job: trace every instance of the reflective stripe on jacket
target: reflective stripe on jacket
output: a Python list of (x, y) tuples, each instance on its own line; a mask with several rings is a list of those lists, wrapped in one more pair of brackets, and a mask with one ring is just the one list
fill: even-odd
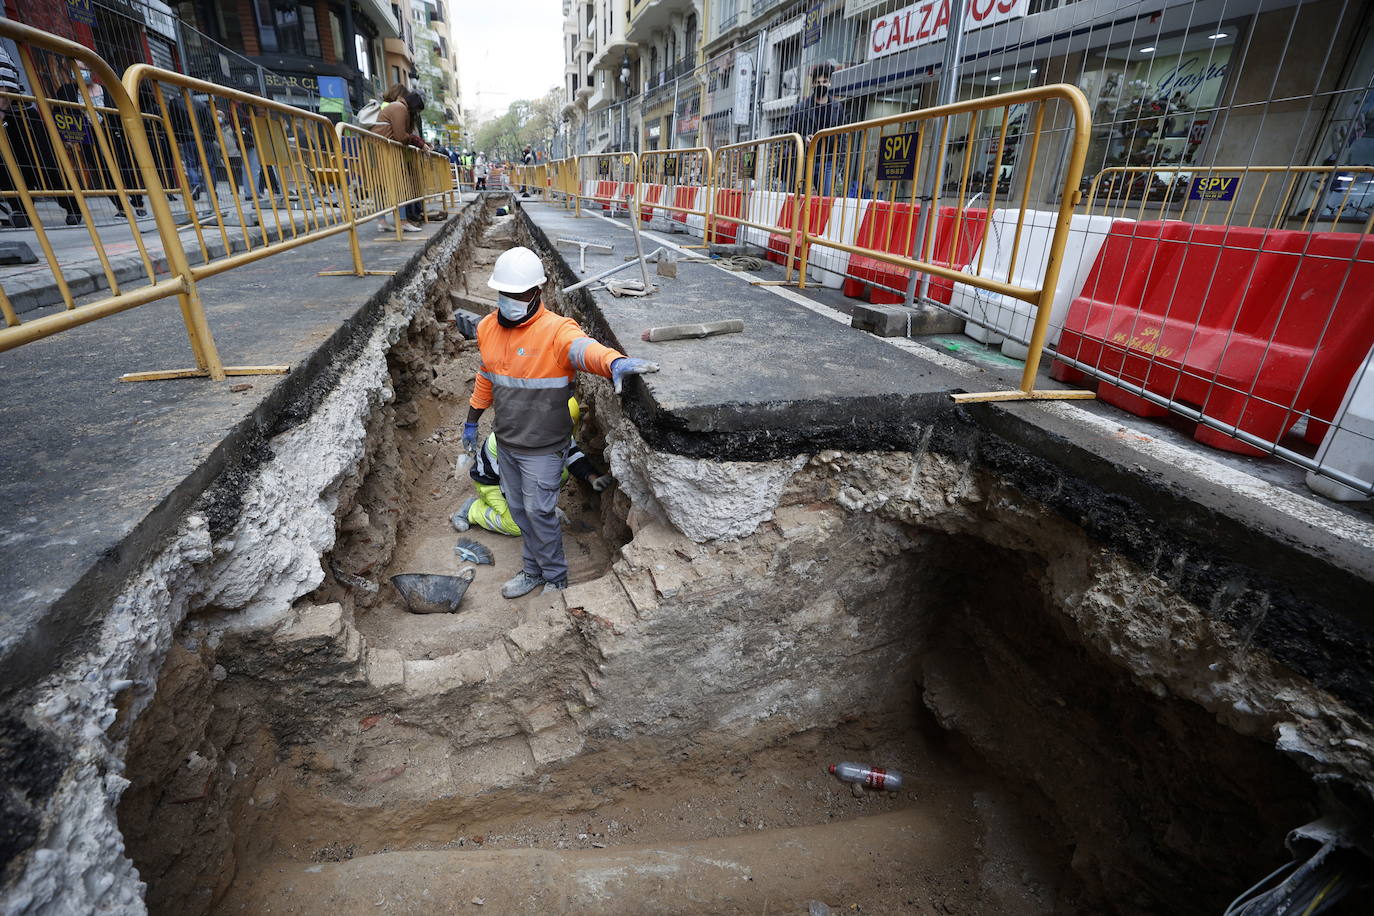
[(540, 306), (533, 318), (515, 329), (501, 326), (495, 312), (488, 315), (478, 324), (477, 337), (483, 365), (478, 369), (470, 405), (478, 411), (495, 406), (494, 431), (500, 443), (527, 450), (554, 451), (565, 445), (571, 436), (572, 423), (567, 404), (575, 371), (587, 371), (610, 378), (610, 364), (623, 355), (587, 336), (574, 319), (557, 315)]

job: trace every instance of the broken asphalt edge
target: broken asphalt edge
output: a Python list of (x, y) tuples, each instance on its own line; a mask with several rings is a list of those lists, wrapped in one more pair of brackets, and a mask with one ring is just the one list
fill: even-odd
[(103, 555), (18, 638), (6, 644), (0, 655), (0, 704), (32, 686), (67, 659), (83, 652), (99, 628), (100, 618), (124, 583), (175, 529), (193, 506), (201, 505), (213, 538), (231, 531), (237, 521), (243, 491), (257, 467), (270, 457), (270, 439), (308, 419), (369, 339), (395, 290), (410, 282), (431, 250), (455, 232), (462, 232), (483, 212), (483, 200), (468, 202), (431, 237), (347, 319), (303, 361), (277, 382), (215, 447), (204, 462), (162, 498), (120, 543)]

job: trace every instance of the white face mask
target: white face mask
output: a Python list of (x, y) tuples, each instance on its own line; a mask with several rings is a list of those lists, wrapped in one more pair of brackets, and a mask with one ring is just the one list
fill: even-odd
[(518, 300), (498, 292), (498, 307), (501, 315), (509, 321), (515, 322), (525, 317), (530, 308), (530, 303)]

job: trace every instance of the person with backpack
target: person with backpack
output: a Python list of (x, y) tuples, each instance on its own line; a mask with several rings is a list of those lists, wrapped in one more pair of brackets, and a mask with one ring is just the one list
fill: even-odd
[[(382, 98), (387, 104), (381, 108), (376, 121), (369, 129), (386, 139), (427, 150), (429, 145), (418, 135), (418, 111), (423, 108), (423, 98), (416, 92), (410, 91), (403, 85), (398, 83), (390, 87)], [(403, 230), (409, 232), (423, 231), (423, 208), (418, 202), (405, 205)], [(377, 226), (380, 232), (392, 231), (384, 215)]]

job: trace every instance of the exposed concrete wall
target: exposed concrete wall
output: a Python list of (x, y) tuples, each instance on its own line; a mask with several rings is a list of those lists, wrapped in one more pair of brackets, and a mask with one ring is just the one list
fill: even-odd
[(22, 787), (22, 804), (35, 826), (28, 851), (9, 864), (3, 900), (6, 914), (143, 913), (142, 883), (125, 855), (114, 811), (127, 782), (122, 774), (130, 727), (151, 701), (172, 636), (188, 614), (212, 612), (242, 624), (257, 625), (280, 618), (324, 577), (319, 558), (334, 542), (336, 491), (363, 454), (365, 422), (375, 407), (391, 398), (387, 353), (414, 320), (435, 322), (434, 300), (442, 298), (441, 315), (446, 309), (451, 263), (482, 208), (465, 208), (386, 300), (367, 305), (355, 339), (345, 342), (310, 392), (287, 405), (273, 424), (286, 431), (243, 447), (243, 459), (214, 482), (198, 504), (112, 600), (90, 650), (44, 680), (33, 695), (17, 699), (11, 711), (26, 747), (7, 735), (6, 763), (38, 768), (44, 776)]

